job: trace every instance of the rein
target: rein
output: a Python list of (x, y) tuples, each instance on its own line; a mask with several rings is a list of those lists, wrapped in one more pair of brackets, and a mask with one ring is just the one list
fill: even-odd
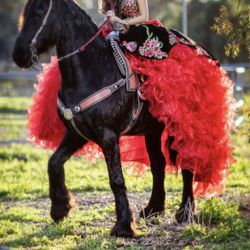
[(59, 58), (58, 57), (58, 62), (59, 62), (76, 54), (79, 53), (83, 52), (89, 44), (90, 44), (99, 36), (102, 31), (102, 29), (105, 25), (105, 24), (109, 22), (109, 16), (102, 24), (98, 29), (98, 30), (95, 35), (90, 38), (87, 42), (79, 47), (79, 48), (72, 52), (66, 55)]
[[(50, 0), (50, 2), (49, 7), (45, 16), (40, 27), (36, 33), (29, 46), (30, 47), (31, 55), (31, 60), (33, 64), (37, 67), (41, 68), (40, 64), (38, 62), (38, 55), (36, 46), (37, 44), (37, 40), (44, 28), (47, 23), (49, 17), (52, 10), (53, 2), (53, 0)], [(94, 36), (93, 36), (85, 43), (81, 45), (80, 46), (79, 48), (74, 51), (59, 58), (58, 57), (58, 62), (62, 61), (76, 54), (83, 52), (86, 48), (89, 45), (99, 36), (102, 31), (103, 28), (110, 20), (109, 16), (101, 25), (98, 29)]]

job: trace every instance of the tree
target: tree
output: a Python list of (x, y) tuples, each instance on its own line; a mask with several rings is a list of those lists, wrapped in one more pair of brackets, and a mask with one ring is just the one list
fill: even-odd
[(225, 51), (227, 56), (231, 56), (235, 57), (239, 55), (240, 49), (244, 49), (248, 50), (249, 58), (250, 56), (250, 10), (249, 5), (246, 0), (240, 0), (236, 1), (230, 1), (231, 8), (227, 7), (229, 6), (222, 5), (220, 9), (220, 15), (215, 18), (215, 23), (213, 29), (219, 34), (228, 36), (228, 41), (225, 46)]
[[(247, 3), (247, 1), (239, 0), (236, 2), (231, 0), (231, 4), (235, 7), (230, 10), (227, 6), (221, 6), (220, 15), (215, 19), (215, 23), (213, 28), (217, 33), (228, 36), (228, 41), (225, 47), (225, 51), (227, 56), (231, 56), (236, 57), (238, 56), (241, 49), (245, 49), (248, 50), (249, 57), (250, 59), (250, 9)], [(243, 114), (245, 118), (245, 125), (243, 128), (243, 133), (248, 135), (250, 138), (250, 108), (249, 104), (250, 102), (249, 98), (246, 98), (246, 105), (242, 109)]]

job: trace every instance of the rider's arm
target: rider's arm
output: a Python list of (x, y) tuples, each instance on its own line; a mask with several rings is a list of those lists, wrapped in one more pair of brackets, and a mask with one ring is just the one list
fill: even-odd
[(148, 4), (147, 0), (137, 0), (140, 15), (132, 18), (125, 19), (125, 20), (128, 24), (129, 25), (134, 25), (143, 23), (148, 21), (149, 19), (149, 15)]

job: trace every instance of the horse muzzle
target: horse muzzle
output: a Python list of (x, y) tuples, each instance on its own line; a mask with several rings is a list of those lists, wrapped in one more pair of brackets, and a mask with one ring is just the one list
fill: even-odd
[(16, 65), (21, 68), (27, 68), (31, 67), (33, 63), (32, 64), (31, 56), (31, 52), (28, 45), (27, 47), (19, 36), (16, 42), (14, 49), (13, 48), (12, 58)]

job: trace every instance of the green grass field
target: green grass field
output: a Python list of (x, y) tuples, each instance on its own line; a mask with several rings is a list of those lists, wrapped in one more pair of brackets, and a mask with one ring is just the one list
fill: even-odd
[(7, 143), (18, 139), (21, 143), (28, 133), (25, 129), (25, 114), (31, 99), (18, 97), (4, 98), (0, 97), (0, 239), (0, 249), (84, 249), (88, 250), (103, 249), (250, 249), (250, 169), (250, 145), (248, 139), (238, 132), (233, 134), (233, 145), (235, 149), (234, 155), (236, 160), (230, 170), (225, 193), (219, 198), (197, 199), (197, 212), (198, 222), (190, 225), (177, 225), (174, 220), (174, 214), (178, 207), (181, 197), (181, 176), (177, 176), (168, 174), (165, 183), (167, 194), (165, 215), (144, 221), (138, 219), (138, 212), (146, 205), (150, 195), (151, 185), (151, 174), (147, 171), (143, 177), (128, 176), (124, 170), (130, 203), (137, 222), (137, 236), (133, 239), (126, 239), (110, 237), (109, 233), (115, 221), (115, 215), (114, 200), (109, 185), (108, 176), (105, 164), (102, 160), (94, 164), (83, 157), (79, 158), (74, 157), (67, 162), (65, 168), (68, 188), (74, 193), (78, 206), (71, 211), (69, 217), (59, 224), (53, 223), (49, 216), (50, 203), (48, 194), (47, 160), (52, 153), (28, 144), (19, 144)]

